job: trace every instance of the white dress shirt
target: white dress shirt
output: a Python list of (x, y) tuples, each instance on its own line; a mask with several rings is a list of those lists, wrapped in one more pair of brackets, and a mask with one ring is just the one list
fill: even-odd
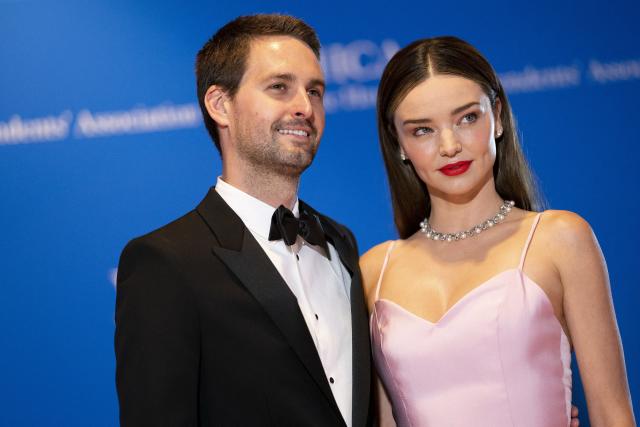
[[(335, 248), (329, 242), (330, 260), (325, 256), (322, 248), (307, 243), (299, 235), (294, 245), (288, 247), (283, 240), (269, 241), (268, 237), (272, 218), (275, 208), (249, 195), (218, 178), (215, 189), (222, 198), (241, 219), (265, 252), (297, 299), (298, 304), (314, 342), (334, 397), (345, 421), (349, 427), (352, 423), (352, 337), (350, 299), (351, 276), (343, 265)], [(298, 199), (292, 210), (294, 216), (299, 217)]]

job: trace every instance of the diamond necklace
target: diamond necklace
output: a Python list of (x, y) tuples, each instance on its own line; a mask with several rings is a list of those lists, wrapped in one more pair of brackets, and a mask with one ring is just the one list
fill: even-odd
[(492, 217), (466, 230), (455, 233), (442, 233), (433, 229), (429, 223), (428, 218), (425, 218), (420, 224), (421, 232), (425, 234), (426, 237), (432, 240), (449, 242), (462, 240), (471, 237), (475, 236), (488, 229), (502, 222), (511, 211), (516, 202), (512, 201), (506, 201), (506, 199), (500, 207), (498, 212)]

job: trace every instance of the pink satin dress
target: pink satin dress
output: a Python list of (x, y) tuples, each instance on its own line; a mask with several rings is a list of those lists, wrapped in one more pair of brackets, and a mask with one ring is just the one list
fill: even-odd
[(439, 321), (433, 323), (415, 315), (390, 300), (379, 299), (380, 286), (387, 262), (395, 242), (388, 249), (376, 290), (376, 298), (370, 322), (373, 356), (378, 373), (388, 393), (398, 427), (487, 426), (565, 427), (569, 425), (571, 394), (570, 345), (545, 292), (522, 271), (527, 251), (540, 217), (539, 213), (534, 220), (517, 267), (501, 272), (473, 289), (447, 311)]

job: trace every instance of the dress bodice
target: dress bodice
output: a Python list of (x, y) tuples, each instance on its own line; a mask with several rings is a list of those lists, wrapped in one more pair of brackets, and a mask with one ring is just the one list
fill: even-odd
[(417, 316), (392, 301), (378, 298), (380, 284), (392, 246), (388, 250), (376, 292), (376, 299), (370, 321), (372, 348), (376, 367), (394, 408), (394, 416), (399, 427), (485, 426), (490, 427), (517, 426), (554, 427), (569, 426), (571, 393), (570, 345), (545, 292), (522, 271), (527, 250), (539, 219), (539, 214), (535, 219), (522, 252), (519, 266), (502, 272), (475, 287), (453, 306), (435, 323)]

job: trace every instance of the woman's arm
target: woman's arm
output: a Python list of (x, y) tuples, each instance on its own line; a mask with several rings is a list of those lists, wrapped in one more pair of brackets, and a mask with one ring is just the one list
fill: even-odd
[[(388, 246), (391, 242), (388, 241), (373, 247), (360, 258), (360, 267), (362, 274), (365, 297), (370, 314), (375, 300), (375, 292)], [(386, 394), (384, 387), (377, 374), (373, 373), (374, 389), (374, 396), (376, 407), (376, 417), (379, 427), (397, 427), (393, 417), (391, 404)]]
[(382, 383), (377, 375), (374, 375), (375, 390), (377, 406), (377, 415), (379, 422), (379, 427), (396, 427), (396, 423), (393, 417), (392, 411), (392, 407)]
[(588, 223), (576, 214), (563, 211), (554, 211), (546, 219), (558, 244), (550, 246), (563, 288), (563, 309), (578, 362), (585, 391), (591, 425), (595, 427), (604, 426), (635, 426), (622, 349), (612, 301), (606, 264), (597, 241)]

